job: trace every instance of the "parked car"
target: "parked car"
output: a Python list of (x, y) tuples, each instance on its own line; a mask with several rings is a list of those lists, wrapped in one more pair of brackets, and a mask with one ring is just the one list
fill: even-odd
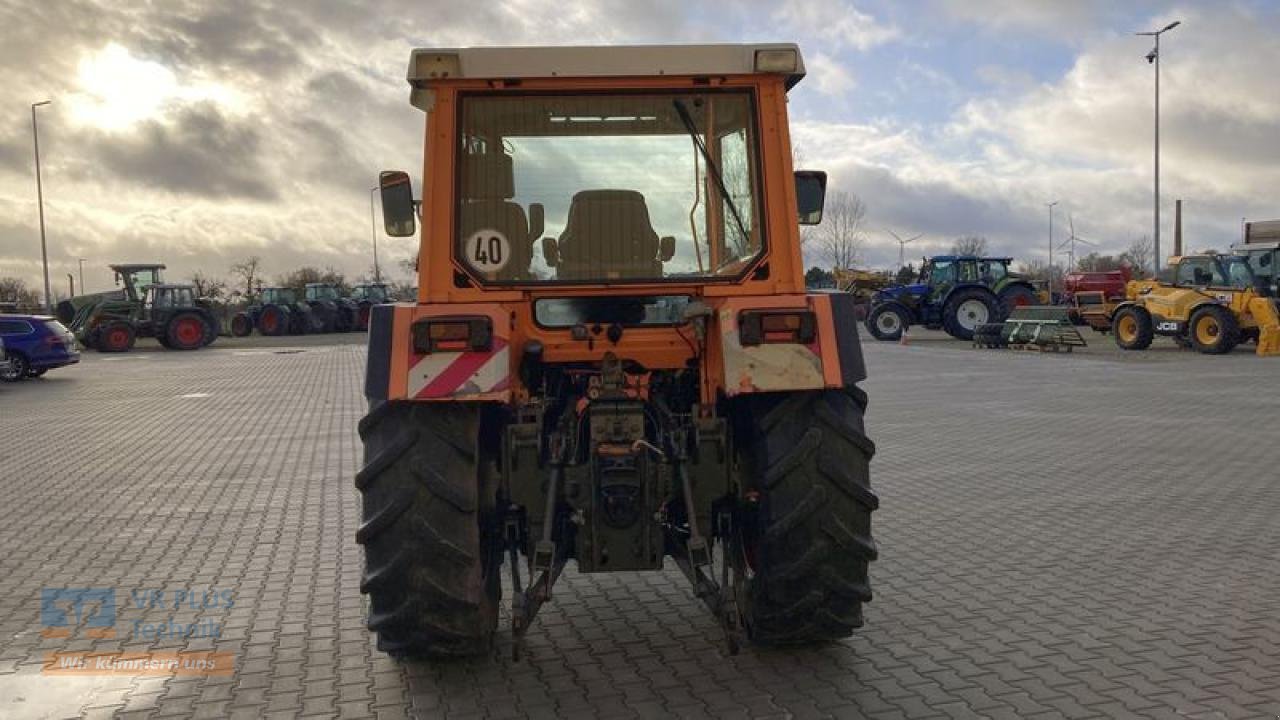
[(51, 369), (77, 363), (80, 357), (74, 337), (62, 324), (52, 317), (39, 315), (0, 315), (0, 336), (3, 340), (8, 361), (7, 366), (0, 369), (0, 381), (13, 382), (29, 377), (39, 377)]

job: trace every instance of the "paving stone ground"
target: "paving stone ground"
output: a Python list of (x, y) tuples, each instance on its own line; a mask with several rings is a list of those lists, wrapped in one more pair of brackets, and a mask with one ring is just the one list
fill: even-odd
[[(88, 354), (81, 366), (51, 373), (43, 380), (0, 388), (0, 717), (405, 717), (440, 718), (713, 717), (876, 718), (1033, 717), (1280, 718), (1280, 499), (1279, 362), (1246, 354), (1209, 358), (1169, 349), (1146, 360), (975, 352), (958, 343), (918, 342), (912, 346), (868, 343), (869, 432), (879, 446), (872, 480), (883, 502), (874, 524), (881, 551), (865, 628), (848, 641), (819, 648), (722, 653), (720, 634), (677, 572), (564, 576), (528, 638), (527, 659), (513, 664), (506, 627), (491, 657), (442, 664), (398, 663), (377, 652), (363, 624), (355, 473), (363, 348), (357, 345), (262, 347), (244, 344), (191, 353), (140, 352), (114, 358)], [(231, 652), (235, 673), (221, 676), (53, 676), (40, 673), (47, 652)], [(117, 602), (114, 638), (42, 636), (42, 588), (112, 588)], [(228, 590), (233, 607), (134, 607), (147, 590)], [(142, 627), (165, 621), (219, 624), (218, 638), (157, 637)]]

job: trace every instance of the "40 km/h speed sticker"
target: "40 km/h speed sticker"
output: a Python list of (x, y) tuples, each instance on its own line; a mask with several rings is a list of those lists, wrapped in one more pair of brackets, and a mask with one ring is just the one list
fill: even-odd
[(464, 247), (465, 256), (469, 264), (477, 270), (488, 273), (501, 271), (509, 261), (511, 253), (510, 245), (504, 234), (495, 229), (482, 229), (472, 234), (465, 240)]

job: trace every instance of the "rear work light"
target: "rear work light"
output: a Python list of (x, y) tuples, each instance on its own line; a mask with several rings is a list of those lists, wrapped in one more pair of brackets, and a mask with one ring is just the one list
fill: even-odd
[(442, 352), (488, 351), (492, 345), (492, 323), (489, 317), (447, 317), (418, 320), (412, 326), (413, 351), (417, 354), (426, 354)]
[(774, 343), (811, 344), (816, 338), (816, 316), (812, 311), (802, 310), (787, 310), (783, 311), (745, 311), (739, 315), (739, 340), (742, 346), (747, 346)]

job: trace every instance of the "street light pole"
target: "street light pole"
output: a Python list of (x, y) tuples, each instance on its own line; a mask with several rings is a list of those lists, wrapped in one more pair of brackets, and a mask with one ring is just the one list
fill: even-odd
[(1159, 70), (1160, 56), (1159, 47), (1160, 35), (1180, 25), (1180, 21), (1174, 21), (1158, 31), (1134, 33), (1137, 35), (1154, 37), (1155, 45), (1152, 51), (1145, 58), (1154, 66), (1155, 77), (1154, 90), (1154, 186), (1153, 209), (1153, 259), (1154, 271), (1158, 274), (1162, 263), (1160, 248), (1160, 191), (1159, 187), (1160, 177), (1159, 161), (1160, 157), (1159, 132), (1160, 127), (1159, 116), (1159, 96), (1160, 74)]
[(86, 260), (81, 257), (78, 261), (79, 265), (79, 276), (81, 291), (81, 293), (87, 293), (86, 288), (84, 283), (83, 268), (83, 264)]
[(1049, 215), (1049, 240), (1048, 251), (1047, 284), (1050, 302), (1052, 304), (1053, 278), (1052, 270), (1053, 264), (1053, 208), (1061, 201), (1054, 201), (1047, 204)]
[(377, 252), (377, 233), (374, 206), (374, 194), (381, 188), (375, 187), (370, 189), (370, 206), (371, 232), (374, 262), (375, 278), (375, 283), (381, 283)]
[(38, 199), (39, 225), (40, 229), (44, 287), (45, 309), (47, 313), (52, 313), (52, 298), (51, 294), (43, 206), (42, 182), (41, 175), (38, 136), (38, 128), (36, 111), (38, 107), (50, 104), (50, 99), (31, 104), (32, 124)]

